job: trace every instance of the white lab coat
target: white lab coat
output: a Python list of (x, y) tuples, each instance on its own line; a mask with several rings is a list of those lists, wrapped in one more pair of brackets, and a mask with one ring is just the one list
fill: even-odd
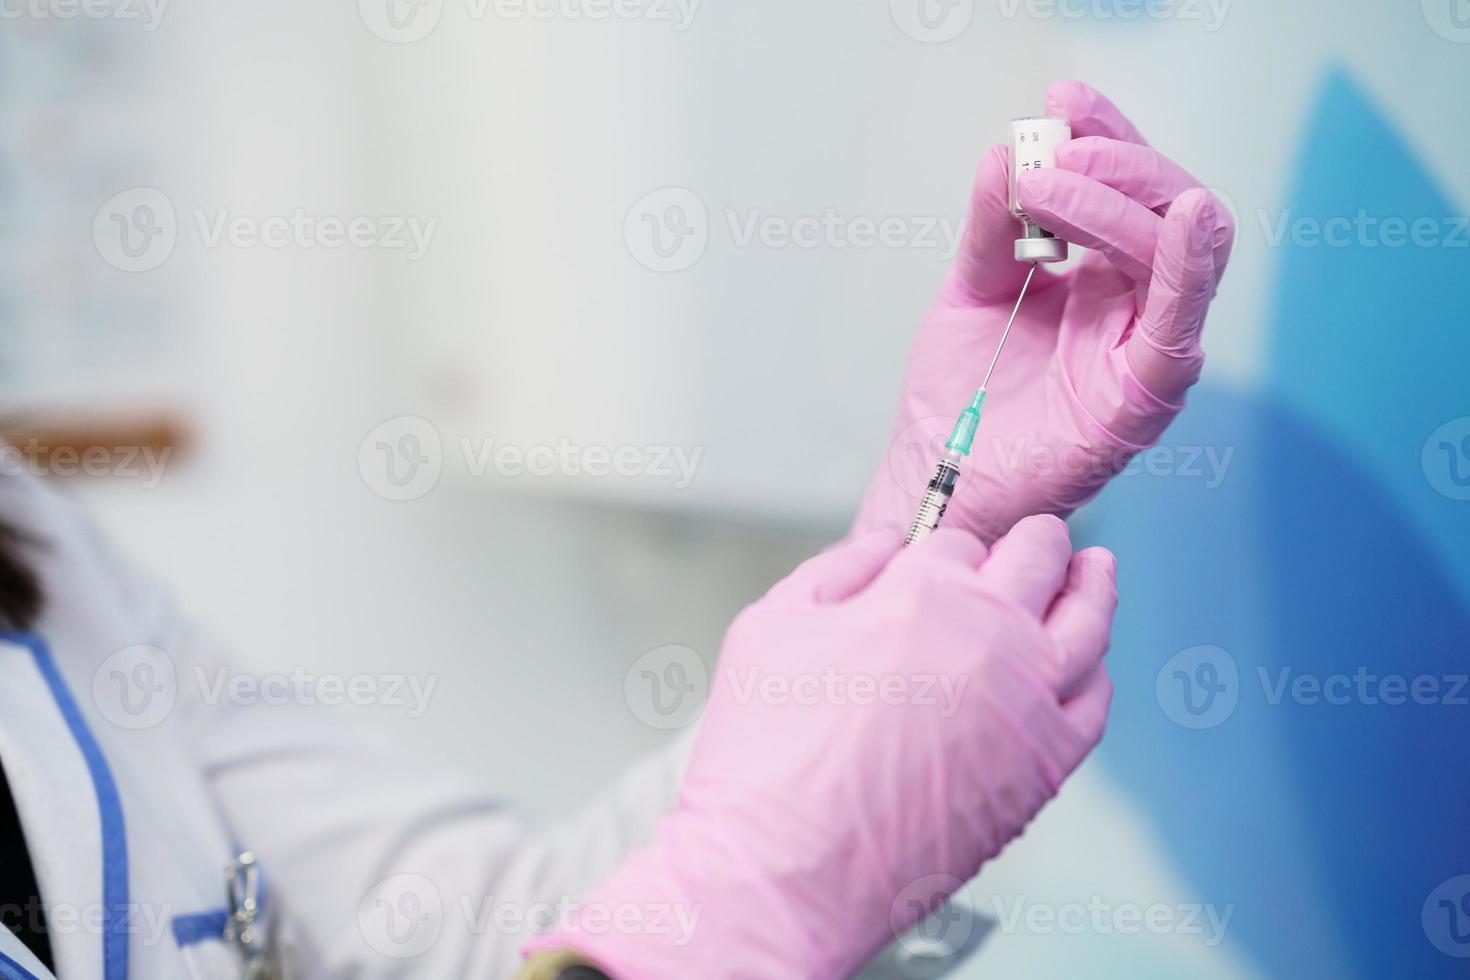
[[(0, 515), (34, 537), (47, 600), (34, 632), (0, 636), (0, 748), (47, 911), (56, 971), (67, 980), (158, 980), (239, 977), (240, 954), (222, 938), (227, 904), (225, 866), (244, 848), (258, 856), (264, 874), (263, 913), (291, 974), (308, 977), (503, 977), (515, 971), (528, 920), (540, 921), (610, 870), (625, 851), (649, 838), (655, 819), (671, 805), (687, 754), (688, 737), (628, 773), (574, 822), (538, 829), (484, 787), (370, 736), (340, 729), (309, 707), (204, 703), (187, 672), (223, 659), (223, 652), (179, 616), (168, 594), (111, 550), (76, 504), (27, 476), (0, 474)], [(0, 977), (52, 977), (8, 930), (0, 928)]]

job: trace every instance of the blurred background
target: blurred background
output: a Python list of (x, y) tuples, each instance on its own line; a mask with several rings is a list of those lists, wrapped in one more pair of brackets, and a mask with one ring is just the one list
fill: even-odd
[[(1056, 804), (959, 898), (962, 955), (886, 964), (887, 975), (1136, 977), (1463, 976), (1470, 972), (1469, 689), (1470, 495), (1469, 167), (1470, 7), (1464, 0), (1265, 3), (1260, 0), (742, 0), (364, 0), (331, 4), (134, 1), (87, 7), (27, 0), (0, 22), (0, 379), (6, 433), (40, 471), (85, 497), (109, 531), (256, 671), (411, 672), (438, 680), (426, 711), (384, 704), (348, 711), (551, 817), (568, 814), (607, 778), (673, 733), (624, 691), (632, 670), (671, 655), (712, 663), (728, 619), (799, 561), (841, 535), (887, 446), (899, 378), (911, 336), (953, 253), (975, 164), (1012, 116), (1039, 113), (1048, 82), (1077, 77), (1107, 92), (1157, 145), (1218, 191), (1238, 216), (1237, 250), (1206, 333), (1206, 377), (1152, 465), (1133, 467), (1073, 521), (1077, 537), (1120, 555), (1123, 603), (1111, 661), (1118, 692), (1108, 738)], [(1390, 679), (1434, 681), (1432, 698), (1388, 696)], [(1209, 677), (1215, 693), (1198, 702), (1188, 679)]]

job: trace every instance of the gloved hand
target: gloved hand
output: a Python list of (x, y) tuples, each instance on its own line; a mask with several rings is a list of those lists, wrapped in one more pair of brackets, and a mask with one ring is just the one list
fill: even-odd
[[(1089, 251), (1076, 269), (1061, 275), (1039, 267), (989, 388), (978, 436), (944, 521), (992, 542), (1024, 515), (1044, 512), (1065, 516), (1090, 498), (1140, 450), (1153, 443), (1182, 408), (1184, 393), (1198, 378), (1205, 357), (1198, 343), (1203, 321), (1229, 256), (1235, 227), (1228, 211), (1185, 170), (1148, 146), (1132, 124), (1103, 96), (1079, 82), (1058, 82), (1047, 91), (1046, 114), (1069, 118), (1074, 139), (1059, 146), (1056, 167), (1021, 174), (1017, 191), (1022, 206), (1043, 228)], [(978, 169), (962, 250), (916, 337), (904, 380), (895, 435), (888, 458), (870, 487), (853, 530), (860, 535), (879, 527), (907, 529), (955, 418), (979, 386), (1029, 266), (1012, 257), (1019, 224), (1007, 205), (1008, 148), (996, 145), (986, 154)]]
[(901, 552), (897, 534), (885, 531), (854, 540), (807, 562), (736, 619), (727, 635), (678, 804), (658, 827), (653, 844), (630, 855), (557, 932), (537, 939), (527, 949), (574, 948), (618, 980), (739, 977), (830, 978), (848, 975), (918, 918), (918, 910), (896, 899), (906, 886), (933, 874), (965, 880), (1025, 827), (1101, 737), (1112, 690), (1102, 663), (1116, 603), (1114, 559), (1103, 548), (1072, 553), (1065, 523), (1045, 515), (1024, 520), (991, 550), (970, 533), (948, 528)]

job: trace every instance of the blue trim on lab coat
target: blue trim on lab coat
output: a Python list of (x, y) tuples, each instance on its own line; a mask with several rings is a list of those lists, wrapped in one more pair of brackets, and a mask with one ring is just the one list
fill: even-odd
[(38, 980), (40, 979), (30, 972), (13, 959), (3, 953), (0, 953), (0, 980)]
[(177, 945), (181, 948), (207, 941), (224, 941), (229, 915), (228, 910), (223, 907), (206, 911), (176, 916), (171, 921), (171, 928)]
[(128, 980), (129, 879), (126, 834), (120, 798), (110, 767), (59, 671), (44, 639), (37, 634), (17, 631), (2, 631), (0, 638), (29, 649), (85, 761), (91, 776), (99, 810), (103, 861), (102, 878), (104, 980)]

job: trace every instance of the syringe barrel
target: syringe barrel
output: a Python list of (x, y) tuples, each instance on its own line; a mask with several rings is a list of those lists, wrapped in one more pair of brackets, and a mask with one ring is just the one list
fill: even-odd
[(960, 471), (958, 461), (950, 455), (941, 458), (921, 500), (919, 508), (905, 541), (905, 546), (911, 545), (928, 537), (938, 527), (956, 486)]
[(1032, 170), (1055, 167), (1057, 146), (1071, 138), (1070, 124), (1065, 118), (1044, 116), (1013, 119), (1010, 124), (1011, 162), (1009, 170), (1009, 208), (1022, 224), (1022, 235), (1015, 241), (1015, 256), (1017, 260), (1031, 262), (1055, 262), (1067, 258), (1067, 244), (1042, 228), (1027, 215), (1017, 198), (1016, 188), (1019, 175)]

